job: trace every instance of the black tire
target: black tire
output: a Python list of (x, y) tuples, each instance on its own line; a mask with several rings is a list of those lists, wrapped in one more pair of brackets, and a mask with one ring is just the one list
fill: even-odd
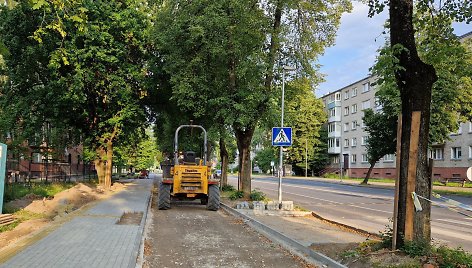
[(209, 185), (208, 192), (208, 198), (207, 209), (213, 211), (217, 211), (220, 207), (220, 193), (218, 185)]
[(170, 209), (170, 204), (171, 198), (170, 194), (171, 186), (170, 184), (163, 184), (162, 181), (159, 185), (158, 204), (158, 209), (161, 210), (165, 210)]

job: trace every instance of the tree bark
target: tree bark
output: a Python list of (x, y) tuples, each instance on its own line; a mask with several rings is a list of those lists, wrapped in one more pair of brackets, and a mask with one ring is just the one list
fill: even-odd
[(242, 190), (245, 198), (249, 198), (251, 191), (251, 172), (250, 151), (250, 147), (255, 128), (254, 127), (246, 128), (244, 131), (236, 127), (233, 127), (235, 131), (235, 135), (236, 137), (239, 155), (239, 159), (240, 167), (239, 165), (240, 181), (241, 186), (240, 190)]
[(219, 145), (220, 149), (221, 165), (221, 186), (226, 186), (228, 183), (227, 177), (228, 163), (228, 159), (229, 159), (228, 155), (228, 151), (227, 151), (225, 142), (223, 137), (220, 137)]
[(101, 147), (97, 149), (96, 148), (97, 157), (94, 161), (96, 172), (97, 170), (97, 173), (99, 185), (104, 185), (105, 177), (105, 161), (103, 160), (105, 155), (105, 150)]
[(106, 170), (105, 174), (104, 183), (106, 189), (110, 189), (112, 184), (112, 174), (113, 160), (112, 162), (113, 154), (113, 145), (112, 141), (108, 141), (107, 144), (107, 149), (106, 153), (107, 157), (106, 166)]
[[(422, 212), (415, 212), (410, 209), (412, 203), (409, 182), (414, 186), (414, 190), (418, 195), (430, 198), (431, 182), (428, 175), (427, 152), (429, 133), (430, 111), (432, 86), (437, 79), (434, 67), (423, 62), (419, 57), (417, 53), (412, 20), (413, 16), (413, 0), (390, 0), (390, 32), (392, 49), (400, 45), (404, 48), (396, 55), (399, 60), (399, 65), (404, 68), (395, 72), (397, 86), (399, 87), (402, 104), (401, 152), (400, 159), (399, 175), (398, 224), (396, 237), (397, 241), (397, 247), (401, 247), (408, 240), (429, 242), (431, 238), (431, 228), (430, 224), (431, 204), (421, 200)], [(419, 115), (419, 127), (412, 126), (413, 118)]]
[(371, 173), (375, 165), (376, 161), (374, 161), (370, 163), (370, 166), (365, 178), (364, 179), (361, 183), (362, 184), (367, 184), (370, 178)]

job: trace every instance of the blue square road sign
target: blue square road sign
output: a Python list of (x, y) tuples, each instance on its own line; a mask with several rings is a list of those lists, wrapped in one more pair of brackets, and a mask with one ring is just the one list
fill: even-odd
[(275, 146), (291, 146), (292, 144), (292, 128), (290, 127), (276, 127), (272, 128), (272, 145)]

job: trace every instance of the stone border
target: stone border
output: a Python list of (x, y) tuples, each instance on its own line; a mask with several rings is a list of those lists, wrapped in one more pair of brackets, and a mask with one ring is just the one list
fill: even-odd
[(234, 209), (223, 203), (221, 203), (221, 207), (227, 212), (232, 215), (236, 217), (243, 218), (247, 224), (265, 236), (272, 241), (277, 243), (292, 253), (300, 257), (309, 263), (322, 267), (345, 268), (348, 267), (318, 252), (312, 250), (304, 246), (298, 242), (275, 230), (252, 218)]
[(154, 186), (154, 185), (153, 181), (151, 184), (152, 186), (149, 192), (149, 197), (147, 198), (146, 207), (144, 210), (143, 214), (137, 235), (131, 255), (130, 261), (128, 266), (129, 268), (142, 267), (143, 262), (144, 248), (144, 230), (149, 210), (151, 209), (152, 195), (152, 190)]

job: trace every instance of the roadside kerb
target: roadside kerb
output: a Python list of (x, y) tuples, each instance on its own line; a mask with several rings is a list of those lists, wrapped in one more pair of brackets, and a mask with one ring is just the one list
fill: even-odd
[(347, 268), (347, 267), (324, 255), (318, 252), (312, 250), (304, 246), (298, 242), (273, 229), (254, 219), (238, 211), (223, 203), (221, 203), (222, 208), (230, 214), (237, 217), (244, 219), (248, 225), (258, 231), (269, 239), (279, 244), (286, 249), (300, 257), (306, 261), (312, 264), (324, 267), (343, 268)]
[(128, 267), (131, 268), (141, 268), (142, 266), (142, 262), (144, 259), (144, 239), (145, 241), (144, 233), (144, 229), (146, 224), (148, 213), (150, 209), (152, 200), (152, 190), (151, 193), (148, 198), (146, 208), (144, 209), (144, 213), (140, 223), (138, 234), (134, 245), (132, 259), (133, 257), (135, 261), (134, 263), (131, 261)]

